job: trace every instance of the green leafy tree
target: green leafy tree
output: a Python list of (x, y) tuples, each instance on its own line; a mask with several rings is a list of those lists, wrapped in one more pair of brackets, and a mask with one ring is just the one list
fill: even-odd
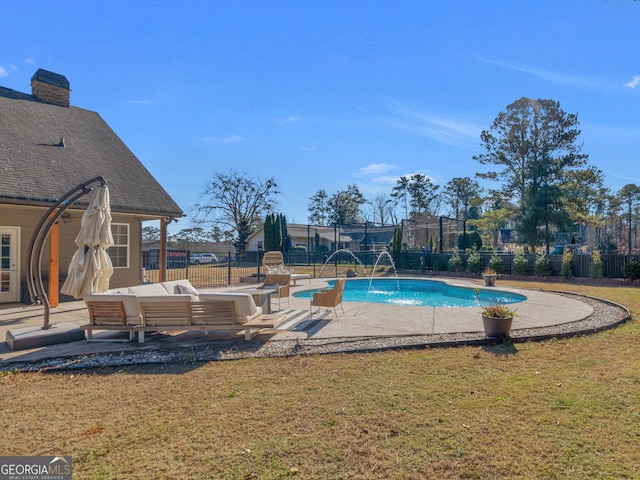
[(410, 179), (405, 176), (403, 176), (398, 179), (395, 187), (393, 187), (393, 191), (390, 196), (393, 198), (396, 205), (402, 204), (404, 211), (404, 218), (408, 218), (408, 211), (409, 187)]
[(328, 196), (325, 190), (322, 189), (317, 191), (315, 195), (310, 198), (311, 202), (308, 206), (309, 216), (308, 221), (313, 224), (322, 226), (326, 225), (329, 214)]
[(466, 220), (469, 216), (469, 208), (473, 205), (473, 201), (479, 199), (482, 192), (482, 190), (478, 182), (468, 177), (455, 177), (445, 184), (443, 192), (446, 203), (450, 206), (455, 219)]
[(206, 234), (205, 230), (200, 227), (195, 227), (193, 228), (188, 228), (182, 229), (178, 232), (170, 237), (168, 243), (173, 248), (185, 249), (192, 251), (199, 251), (199, 247), (200, 243), (210, 240), (210, 236)]
[(329, 219), (331, 224), (349, 224), (362, 222), (362, 217), (360, 211), (361, 206), (366, 203), (366, 200), (360, 191), (357, 185), (353, 184), (348, 186), (346, 190), (339, 191), (328, 200), (328, 205), (330, 210)]
[(618, 196), (622, 204), (626, 206), (627, 212), (628, 245), (628, 253), (631, 254), (632, 250), (632, 226), (633, 212), (640, 202), (640, 187), (634, 184), (627, 184), (618, 192)]
[(272, 231), (273, 227), (273, 223), (272, 214), (266, 214), (265, 220), (263, 226), (263, 243), (264, 251), (269, 251), (273, 250), (273, 233)]
[(420, 174), (416, 174), (411, 176), (410, 182), (408, 186), (408, 192), (411, 197), (409, 204), (411, 206), (411, 210), (410, 214), (413, 216), (420, 215), (425, 213), (432, 214), (431, 208), (431, 204), (437, 196), (438, 185), (434, 185), (427, 176)]
[(265, 251), (281, 250), (281, 229), (278, 217), (273, 213), (271, 213), (266, 216), (263, 229), (264, 233), (264, 247)]
[(288, 252), (291, 248), (291, 244), (290, 239), (288, 233), (286, 216), (280, 212), (278, 215), (278, 221), (281, 233), (281, 244), (280, 246), (283, 252)]
[(589, 272), (589, 277), (592, 279), (602, 279), (604, 274), (603, 262), (602, 257), (600, 251), (596, 249), (592, 254)]
[(394, 230), (394, 234), (392, 240), (392, 251), (395, 256), (401, 253), (402, 248), (403, 234), (401, 226), (397, 225)]
[(561, 275), (566, 279), (572, 278), (572, 255), (571, 251), (566, 247), (562, 256), (561, 271)]
[(218, 243), (223, 241), (224, 236), (224, 232), (220, 228), (219, 226), (214, 226), (211, 233), (211, 238), (214, 242)]
[(474, 249), (478, 249), (478, 250), (482, 248), (482, 240), (480, 234), (477, 232), (469, 232), (464, 235), (460, 234), (457, 239), (458, 247), (459, 250)]
[(142, 228), (142, 240), (159, 240), (160, 238), (160, 229), (156, 227), (151, 226), (147, 226)]
[[(517, 200), (522, 221), (518, 225), (518, 230), (525, 242), (534, 247), (542, 240), (549, 241), (548, 233), (552, 227), (557, 228), (564, 224), (569, 217), (562, 189), (570, 172), (579, 170), (585, 166), (588, 156), (581, 153), (581, 144), (577, 143), (580, 133), (577, 114), (568, 114), (561, 109), (558, 101), (540, 99), (534, 100), (524, 97), (508, 106), (504, 112), (500, 112), (488, 130), (482, 132), (481, 138), (485, 153), (473, 157), (482, 164), (497, 166), (497, 170), (478, 173), (478, 177), (502, 182), (503, 191)], [(545, 232), (541, 239), (540, 231)]]
[(246, 251), (247, 238), (261, 226), (263, 215), (268, 212), (272, 212), (275, 205), (275, 196), (280, 194), (277, 183), (272, 177), (265, 180), (251, 177), (246, 174), (233, 171), (215, 173), (211, 181), (207, 184), (203, 198), (203, 202), (196, 205), (196, 221), (206, 224), (217, 224), (226, 226), (235, 233), (234, 245), (238, 252)]

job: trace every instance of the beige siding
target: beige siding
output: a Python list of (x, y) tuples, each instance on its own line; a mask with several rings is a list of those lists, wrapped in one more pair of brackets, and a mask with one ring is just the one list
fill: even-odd
[[(26, 288), (27, 265), (28, 247), (36, 226), (46, 212), (46, 208), (24, 206), (0, 205), (0, 226), (15, 227), (20, 227), (20, 268), (21, 288)], [(109, 285), (115, 287), (120, 287), (140, 284), (142, 280), (141, 229), (142, 219), (136, 216), (119, 214), (113, 214), (113, 222), (129, 224), (129, 268), (116, 268)], [(66, 276), (68, 266), (77, 247), (74, 242), (80, 227), (81, 218), (83, 210), (69, 210), (70, 218), (63, 220), (59, 220), (59, 270), (61, 279)], [(50, 259), (49, 252), (49, 242), (46, 242), (42, 256), (41, 267), (44, 278), (48, 276)], [(28, 292), (20, 292), (23, 299), (28, 297)]]

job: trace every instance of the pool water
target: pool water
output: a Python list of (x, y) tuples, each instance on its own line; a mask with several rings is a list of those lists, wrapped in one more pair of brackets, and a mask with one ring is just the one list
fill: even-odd
[[(525, 296), (519, 294), (492, 289), (452, 286), (440, 281), (400, 278), (396, 279), (388, 278), (374, 278), (373, 280), (367, 279), (350, 279), (346, 281), (343, 302), (357, 302), (380, 303), (404, 306), (424, 306), (463, 307), (482, 306), (496, 303), (507, 304), (517, 303), (526, 300)], [(312, 293), (319, 291), (318, 289), (296, 292), (294, 296), (300, 298), (309, 298)], [(336, 281), (328, 281), (330, 286), (334, 285)]]

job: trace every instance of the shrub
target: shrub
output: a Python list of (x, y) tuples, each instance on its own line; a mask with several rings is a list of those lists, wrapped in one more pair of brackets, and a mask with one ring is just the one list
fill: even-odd
[(491, 304), (483, 307), (482, 311), (482, 315), (492, 318), (512, 318), (518, 316), (514, 310), (502, 304)]
[(631, 281), (640, 280), (640, 263), (633, 260), (631, 260), (624, 266), (624, 274), (627, 279)]
[(565, 248), (562, 257), (561, 271), (561, 275), (566, 279), (570, 279), (572, 276), (571, 261), (572, 263), (572, 254), (569, 249)]
[(465, 250), (468, 248), (474, 248), (478, 250), (482, 248), (482, 240), (479, 233), (476, 231), (468, 233), (464, 235), (459, 235), (457, 239), (458, 247), (459, 250)]
[(603, 272), (603, 263), (600, 251), (595, 249), (592, 255), (591, 262), (589, 271), (589, 275), (591, 279), (599, 279), (603, 278), (604, 273)]
[(500, 257), (494, 252), (488, 263), (488, 267), (492, 270), (499, 274), (503, 272), (503, 262), (501, 257)]
[(549, 276), (551, 272), (551, 266), (550, 261), (546, 254), (540, 253), (536, 259), (534, 264), (535, 274), (538, 276)]
[(452, 256), (449, 260), (448, 262), (449, 270), (453, 272), (458, 272), (462, 271), (463, 267), (463, 265), (462, 260), (457, 251), (454, 251)]
[(396, 226), (394, 230), (394, 234), (392, 240), (392, 252), (394, 256), (400, 254), (402, 249), (402, 245), (403, 233), (401, 226)]
[(527, 272), (527, 260), (524, 255), (522, 251), (516, 253), (514, 260), (514, 273), (517, 275), (525, 275)]
[(480, 253), (474, 248), (470, 254), (467, 260), (467, 268), (469, 272), (476, 274), (480, 274), (482, 270), (482, 259)]

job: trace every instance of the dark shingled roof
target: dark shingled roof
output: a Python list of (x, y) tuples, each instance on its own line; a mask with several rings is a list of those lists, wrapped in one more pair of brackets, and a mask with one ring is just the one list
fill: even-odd
[(106, 179), (110, 192), (112, 211), (117, 212), (176, 217), (185, 216), (181, 209), (101, 117), (98, 113), (75, 107), (62, 107), (42, 102), (30, 95), (0, 87), (0, 203), (15, 203), (34, 204), (51, 203), (76, 186), (100, 174)]

